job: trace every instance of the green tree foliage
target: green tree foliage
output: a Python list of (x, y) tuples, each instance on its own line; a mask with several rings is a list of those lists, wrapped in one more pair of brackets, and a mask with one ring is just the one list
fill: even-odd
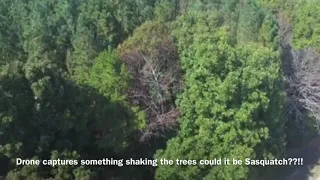
[(0, 52), (0, 65), (4, 64), (8, 61), (14, 59), (19, 60), (23, 59), (24, 52), (23, 51), (21, 42), (21, 38), (19, 37), (19, 33), (18, 29), (17, 24), (12, 23), (13, 21), (12, 17), (10, 15), (10, 9), (7, 7), (10, 7), (12, 3), (10, 0), (1, 0), (0, 3), (0, 47), (1, 45)]
[(112, 9), (114, 9), (114, 15), (121, 26), (125, 33), (129, 34), (133, 32), (135, 28), (139, 26), (143, 22), (147, 20), (149, 20), (153, 18), (153, 8), (156, 2), (156, 0), (107, 0), (106, 4), (110, 4)]
[(117, 51), (120, 57), (121, 56), (133, 50), (143, 51), (142, 52), (147, 55), (155, 57), (156, 56), (160, 54), (156, 54), (157, 48), (161, 42), (162, 41), (166, 41), (170, 40), (170, 27), (166, 24), (162, 22), (152, 21), (147, 21), (135, 30), (134, 34), (131, 36), (124, 42), (118, 46), (118, 50)]
[(102, 0), (97, 1), (93, 0), (94, 1), (84, 1), (79, 7), (80, 14), (77, 17), (77, 26), (74, 27), (78, 30), (74, 34), (72, 42), (74, 50), (70, 54), (70, 58), (68, 62), (69, 71), (78, 71), (78, 73), (74, 72), (76, 74), (81, 74), (88, 69), (82, 69), (84, 68), (92, 66), (93, 60), (102, 51), (109, 46), (115, 46), (122, 41), (138, 26), (143, 22), (153, 16), (152, 9), (154, 2), (142, 0), (138, 1), (129, 0), (123, 1), (108, 1), (106, 2)]
[[(240, 159), (249, 158), (257, 159), (262, 158), (271, 158), (278, 155), (283, 145), (281, 130), (275, 130), (281, 122), (280, 116), (282, 104), (281, 86), (279, 66), (279, 55), (268, 48), (256, 45), (238, 46), (229, 36), (225, 27), (220, 27), (219, 17), (211, 13), (195, 13), (182, 16), (178, 21), (175, 34), (178, 40), (182, 66), (186, 73), (186, 87), (179, 101), (179, 106), (182, 112), (180, 121), (181, 125), (178, 136), (168, 141), (167, 149), (157, 152), (157, 158), (176, 159), (189, 159), (193, 160), (223, 158), (236, 158)], [(218, 166), (214, 167), (197, 165), (189, 166), (159, 166), (156, 172), (156, 179), (245, 179), (249, 171), (248, 166)]]
[(238, 0), (221, 1), (221, 0), (203, 0), (199, 1), (190, 1), (188, 8), (189, 11), (194, 11), (198, 12), (203, 11), (214, 11), (220, 15), (221, 20), (223, 20), (224, 24), (224, 25), (229, 26), (230, 31), (235, 37), (237, 34), (237, 29), (240, 11), (242, 8), (242, 1)]
[(70, 0), (64, 1), (34, 0), (30, 1), (18, 0), (11, 1), (1, 0), (4, 9), (2, 26), (8, 30), (3, 30), (0, 37), (5, 38), (11, 38), (5, 47), (10, 48), (2, 52), (7, 54), (11, 52), (10, 49), (13, 49), (26, 52), (29, 58), (32, 59), (46, 52), (49, 53), (51, 58), (58, 63), (61, 68), (68, 70), (70, 74), (79, 74), (87, 68), (91, 66), (95, 57), (106, 48), (109, 46), (115, 46), (122, 41), (138, 26), (144, 21), (153, 17), (153, 7), (155, 2), (143, 0), (137, 1), (128, 0), (124, 1), (114, 1), (92, 0), (86, 1)]
[[(134, 158), (145, 158), (188, 159), (192, 160), (224, 158), (245, 160), (243, 158), (262, 159), (278, 157), (284, 149), (284, 128), (292, 130), (290, 124), (298, 125), (293, 121), (285, 124), (281, 118), (284, 103), (278, 47), (290, 46), (288, 51), (281, 56), (285, 66), (289, 58), (297, 68), (306, 52), (317, 60), (318, 54), (309, 48), (319, 48), (319, 1), (313, 0), (103, 0), (0, 0), (0, 175), (12, 179), (48, 180), (59, 179), (153, 179), (177, 180), (182, 179), (257, 179), (261, 172), (261, 168), (246, 166), (208, 166), (192, 165), (148, 167), (125, 166), (120, 168), (107, 166), (15, 166), (15, 158), (30, 159), (98, 159), (110, 157), (117, 159)], [(315, 92), (313, 78), (300, 78), (298, 85), (307, 84)], [(307, 77), (318, 77), (305, 68), (299, 70), (309, 72)], [(291, 42), (298, 51), (291, 51)], [(293, 34), (291, 41), (291, 18)], [(263, 168), (264, 173), (269, 169)]]
[(145, 115), (143, 111), (139, 111), (139, 106), (133, 106), (128, 100), (128, 94), (130, 85), (130, 81), (131, 77), (128, 71), (126, 66), (122, 63), (120, 61), (116, 54), (112, 49), (109, 49), (99, 54), (97, 58), (95, 59), (94, 64), (90, 70), (89, 74), (83, 74), (83, 84), (87, 85), (94, 88), (98, 90), (99, 93), (109, 99), (113, 102), (122, 104), (124, 106), (132, 110), (131, 114), (132, 114), (131, 118), (135, 118), (136, 119), (131, 119), (130, 123), (136, 124), (136, 127), (141, 130), (145, 127)]
[(220, 6), (221, 8), (221, 3), (224, 3), (219, 0), (199, 0), (197, 1), (187, 1), (189, 2), (188, 5), (189, 10), (202, 11), (210, 9), (213, 10), (211, 9), (219, 10)]
[(175, 19), (175, 18), (178, 14), (180, 10), (179, 4), (179, 0), (159, 0), (161, 1), (157, 1), (157, 3), (155, 7), (155, 15), (158, 20), (166, 22), (167, 21), (171, 21)]
[(241, 9), (240, 6), (239, 0), (231, 0), (229, 1), (222, 1), (223, 3), (221, 6), (220, 12), (224, 18), (224, 24), (230, 27), (230, 31), (234, 34), (236, 34), (240, 10)]
[(263, 22), (264, 17), (264, 13), (262, 9), (257, 2), (258, 1), (252, 0), (245, 0), (243, 6), (240, 10), (239, 18), (237, 35), (237, 39), (238, 43), (245, 44), (249, 42), (256, 42), (258, 39), (259, 34), (259, 30)]
[[(1, 120), (0, 139), (1, 144), (0, 149), (0, 155), (4, 158), (9, 158), (14, 160), (18, 157), (25, 159), (50, 159), (50, 153), (53, 160), (58, 157), (75, 159), (84, 158), (114, 157), (124, 151), (128, 144), (127, 139), (131, 136), (134, 129), (130, 120), (131, 114), (126, 108), (117, 103), (112, 103), (106, 98), (90, 87), (80, 86), (71, 81), (67, 80), (57, 67), (44, 59), (35, 62), (25, 64), (14, 62), (2, 67), (1, 70), (0, 99), (1, 103), (0, 116)], [(72, 174), (73, 170), (76, 174), (89, 173), (88, 167), (68, 166), (62, 166), (51, 168), (39, 166), (35, 167), (30, 166), (16, 167), (12, 166), (8, 177), (38, 177), (35, 179), (54, 177), (54, 179), (72, 179), (76, 176)]]
[(267, 7), (272, 9), (276, 9), (282, 7), (283, 5), (287, 0), (259, 0), (264, 7)]
[(130, 75), (129, 75), (126, 67), (121, 63), (113, 50), (109, 49), (99, 54), (99, 55), (95, 60), (93, 67), (90, 70), (89, 76), (87, 82), (91, 86), (99, 89), (100, 93), (114, 101), (121, 101), (125, 99), (126, 94), (128, 90), (129, 82)]
[(301, 1), (302, 0), (258, 0), (259, 3), (266, 9), (268, 9), (275, 13), (286, 13), (291, 14), (293, 12), (294, 8), (295, 5)]
[(54, 58), (58, 63), (63, 64), (65, 57), (63, 56), (68, 48), (70, 48), (70, 38), (73, 31), (73, 25), (72, 18), (73, 20), (72, 7), (69, 1), (33, 1), (31, 2), (27, 1), (17, 0), (12, 2), (12, 7), (10, 13), (14, 23), (20, 28), (18, 32), (23, 42), (23, 49), (28, 55), (31, 60), (45, 52), (50, 52), (50, 56)]
[(319, 1), (301, 1), (296, 8), (294, 15), (293, 42), (294, 47), (298, 49), (302, 49), (307, 47), (318, 48), (319, 48), (320, 40), (320, 19), (318, 15), (320, 11)]
[(276, 51), (279, 47), (279, 42), (278, 30), (279, 32), (278, 24), (277, 24), (275, 16), (270, 13), (266, 13), (266, 16), (265, 16), (262, 24), (260, 30), (259, 28), (259, 33), (258, 40), (263, 46), (267, 46), (275, 49)]
[[(1, 151), (0, 155), (2, 168), (0, 172), (5, 174), (10, 171), (9, 178), (21, 178), (41, 179), (51, 177), (55, 179), (70, 179), (80, 177), (85, 178), (101, 168), (90, 170), (86, 167), (59, 167), (55, 168), (41, 167), (16, 167), (9, 162), (16, 157), (45, 159), (58, 157), (73, 158), (83, 158), (114, 157), (124, 152), (135, 138), (135, 132), (144, 127), (144, 114), (135, 107), (125, 101), (126, 97), (129, 75), (124, 67), (119, 64), (118, 59), (112, 51), (104, 51), (108, 46), (114, 47), (123, 40), (138, 26), (144, 21), (153, 17), (154, 1), (141, 0), (137, 1), (128, 0), (124, 1), (84, 1), (73, 0), (61, 1), (17, 0), (11, 1), (1, 0), (1, 18), (0, 31), (1, 59), (0, 65), (5, 64), (1, 68), (1, 110), (1, 133), (0, 137)], [(105, 172), (114, 173), (107, 168)], [(70, 80), (75, 79), (77, 83)], [(17, 132), (11, 136), (12, 132)]]
[(238, 43), (258, 42), (264, 45), (270, 45), (270, 42), (276, 49), (278, 44), (277, 35), (277, 29), (278, 31), (276, 20), (272, 13), (268, 9), (264, 9), (261, 5), (260, 1), (247, 0), (243, 1), (235, 0), (231, 0), (227, 1), (194, 1), (189, 4), (189, 9), (195, 11), (216, 11), (220, 16), (223, 21), (224, 25), (228, 26), (230, 33), (237, 37)]

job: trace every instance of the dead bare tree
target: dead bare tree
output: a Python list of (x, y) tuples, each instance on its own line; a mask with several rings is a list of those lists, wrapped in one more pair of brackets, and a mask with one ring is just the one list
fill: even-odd
[(179, 89), (180, 81), (180, 70), (177, 49), (174, 43), (170, 40), (163, 39), (155, 45), (153, 52), (145, 52), (135, 49), (128, 51), (120, 56), (120, 59), (126, 64), (133, 79), (129, 94), (129, 101), (134, 104), (144, 109), (148, 120), (147, 128), (141, 134), (140, 141), (145, 141), (154, 136), (161, 136), (163, 131), (176, 128), (177, 123), (177, 119), (179, 115), (179, 112), (175, 105), (174, 89)]
[(311, 115), (316, 121), (318, 129), (320, 126), (320, 56), (315, 49), (309, 48), (298, 50), (294, 50), (292, 47), (292, 27), (289, 21), (283, 14), (279, 13), (278, 16), (279, 30), (279, 34), (281, 38), (282, 54), (282, 68), (284, 72), (284, 77), (286, 82), (287, 102), (287, 112), (286, 114), (291, 121), (294, 121), (294, 124), (302, 124), (301, 122), (305, 121), (308, 115)]
[(293, 65), (294, 72), (292, 76), (287, 79), (290, 85), (290, 89), (292, 90), (293, 97), (302, 104), (302, 105), (310, 114), (316, 121), (319, 128), (320, 118), (320, 60), (320, 56), (314, 49), (308, 48), (303, 50), (293, 51)]

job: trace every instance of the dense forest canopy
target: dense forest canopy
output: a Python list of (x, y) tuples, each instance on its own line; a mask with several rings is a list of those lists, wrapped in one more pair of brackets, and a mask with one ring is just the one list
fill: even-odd
[(137, 179), (175, 180), (194, 179), (240, 180), (267, 177), (274, 173), (273, 168), (241, 165), (237, 166), (206, 166), (198, 165), (180, 166), (176, 165), (168, 166), (85, 166), (80, 164), (72, 166), (16, 166), (16, 158), (29, 159), (94, 159), (111, 158), (186, 159), (195, 160), (221, 158), (254, 159), (269, 159), (285, 157), (289, 148), (294, 148), (317, 134), (313, 124), (320, 124), (320, 16), (320, 2), (315, 0), (115, 0), (0, 0), (0, 176), (15, 180), (62, 179)]

